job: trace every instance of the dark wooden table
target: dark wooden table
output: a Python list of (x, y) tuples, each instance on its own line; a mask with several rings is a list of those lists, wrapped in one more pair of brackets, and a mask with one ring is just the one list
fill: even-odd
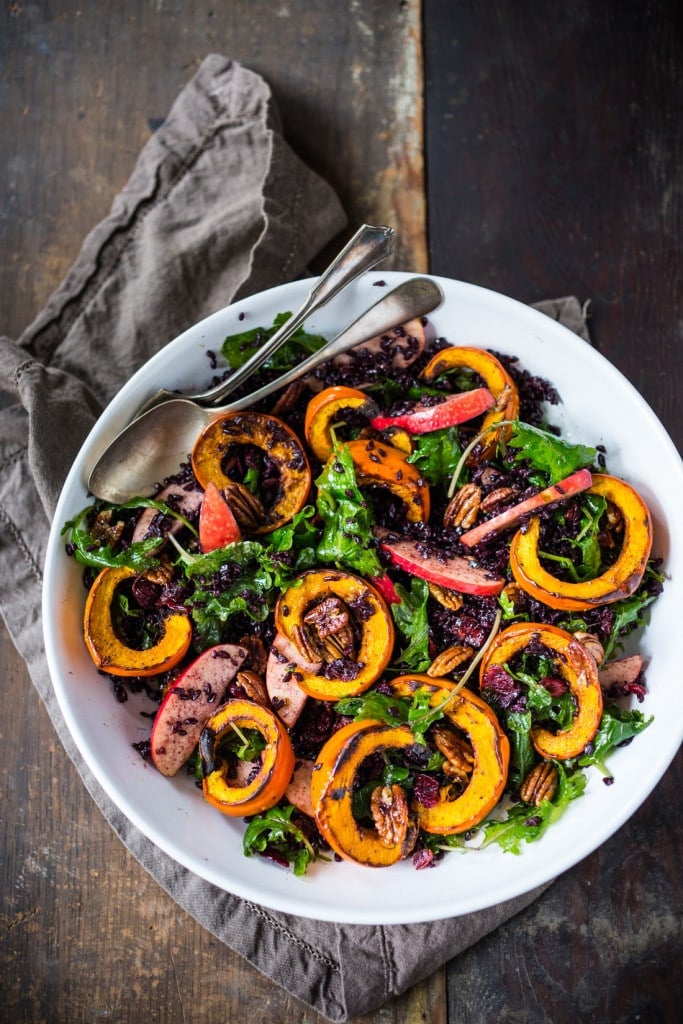
[[(393, 266), (460, 277), (528, 301), (571, 293), (591, 302), (591, 327), (597, 347), (631, 379), (681, 446), (683, 431), (681, 328), (683, 37), (680, 12), (673, 0), (548, 4), (395, 0), (331, 3), (320, 0), (167, 0), (156, 4), (17, 2), (0, 10), (0, 302), (0, 331), (17, 336), (68, 269), (85, 234), (103, 216), (133, 167), (136, 155), (202, 58), (209, 52), (227, 53), (263, 74), (275, 90), (291, 145), (337, 188), (353, 223), (394, 223), (401, 239)], [(126, 1020), (158, 1022), (259, 1021), (313, 1023), (318, 1017), (257, 974), (187, 917), (126, 852), (89, 799), (56, 736), (4, 629), (0, 635), (4, 713), (0, 718), (2, 891), (0, 895), (0, 1019), (7, 1022)], [(540, 902), (406, 995), (362, 1022), (366, 1024), (502, 1022), (672, 1022), (681, 1019), (681, 756), (643, 807), (606, 845), (562, 877)]]

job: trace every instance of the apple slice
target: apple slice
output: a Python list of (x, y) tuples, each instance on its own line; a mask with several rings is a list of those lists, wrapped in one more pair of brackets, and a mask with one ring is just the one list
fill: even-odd
[(412, 434), (418, 434), (430, 432), (456, 425), (470, 420), (492, 408), (495, 403), (494, 397), (487, 388), (479, 388), (450, 396), (436, 405), (416, 405), (411, 412), (395, 416), (377, 416), (370, 420), (371, 426), (380, 431), (392, 427), (400, 427)]
[(315, 816), (311, 794), (311, 781), (315, 762), (307, 759), (297, 762), (284, 797), (298, 810), (312, 818)]
[(637, 682), (643, 667), (643, 657), (637, 653), (608, 663), (599, 670), (599, 678), (601, 686), (607, 693), (614, 685), (632, 685)]
[(460, 542), (467, 547), (472, 547), (500, 532), (518, 525), (523, 517), (536, 510), (549, 504), (565, 500), (588, 489), (592, 483), (592, 475), (588, 469), (581, 469), (560, 481), (470, 529), (460, 536)]
[(206, 553), (242, 539), (242, 533), (233, 513), (219, 488), (212, 482), (207, 482), (200, 510), (199, 523), (199, 539), (202, 552)]
[(401, 599), (397, 592), (394, 584), (389, 575), (385, 573), (381, 576), (369, 577), (369, 581), (380, 593), (388, 605), (395, 604), (402, 604)]
[[(364, 350), (373, 353), (387, 353), (391, 355), (392, 367), (399, 370), (404, 369), (411, 365), (424, 351), (426, 340), (425, 327), (420, 318), (415, 318), (398, 327), (392, 329), (357, 346), (353, 351)], [(352, 356), (347, 353), (334, 358), (337, 365), (348, 365), (352, 360)]]
[(213, 646), (204, 652), (184, 670), (168, 689), (156, 714), (152, 727), (150, 741), (152, 762), (162, 774), (170, 777), (175, 775), (192, 753), (198, 742), (202, 729), (221, 704), (227, 687), (236, 674), (248, 653), (245, 648), (231, 644)]
[[(169, 498), (174, 498), (176, 509), (186, 518), (190, 518), (201, 505), (203, 493), (197, 486), (187, 490), (177, 484), (173, 484), (166, 487), (155, 496), (156, 500), (168, 502)], [(131, 540), (135, 542), (147, 539), (152, 523), (160, 514), (156, 508), (144, 508), (136, 524)], [(169, 534), (174, 534), (181, 530), (183, 525), (179, 520), (174, 518), (170, 523), (163, 536), (160, 536), (160, 546)]]
[(307, 695), (299, 685), (296, 676), (297, 668), (302, 668), (309, 673), (318, 674), (322, 667), (322, 662), (314, 663), (305, 660), (294, 645), (285, 637), (278, 633), (274, 640), (269, 654), (266, 671), (266, 687), (273, 709), (285, 725), (290, 728), (296, 723), (308, 699)]
[(407, 540), (391, 541), (380, 540), (379, 546), (389, 557), (393, 564), (413, 575), (447, 589), (462, 593), (483, 596), (497, 595), (504, 588), (505, 580), (496, 576), (479, 566), (470, 558), (455, 556), (442, 560), (434, 556), (425, 556), (419, 543)]

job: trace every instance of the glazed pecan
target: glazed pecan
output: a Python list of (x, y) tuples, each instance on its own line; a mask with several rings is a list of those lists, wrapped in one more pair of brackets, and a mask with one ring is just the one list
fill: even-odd
[(237, 673), (236, 678), (236, 682), (244, 691), (248, 699), (264, 707), (269, 707), (270, 703), (264, 681), (258, 674), (250, 670), (242, 670)]
[(604, 647), (598, 638), (590, 633), (582, 631), (577, 631), (573, 633), (574, 638), (578, 641), (593, 658), (598, 666), (604, 661)]
[(350, 612), (344, 601), (335, 596), (330, 596), (310, 608), (304, 615), (304, 629), (312, 646), (318, 648), (328, 661), (342, 658), (353, 658), (355, 651), (355, 637)]
[(264, 679), (266, 671), (268, 658), (268, 654), (262, 641), (259, 637), (247, 635), (240, 638), (239, 644), (246, 649), (248, 653), (247, 658), (244, 664)]
[(122, 519), (112, 523), (113, 511), (112, 509), (100, 511), (96, 517), (91, 528), (91, 535), (102, 546), (108, 545), (113, 546), (119, 541), (125, 525)]
[(502, 505), (506, 504), (516, 497), (517, 493), (516, 488), (507, 486), (494, 489), (482, 499), (480, 505), (480, 510), (483, 514), (487, 514), (492, 510)]
[(436, 601), (449, 610), (456, 611), (462, 607), (463, 599), (459, 593), (430, 582), (428, 588), (431, 595)]
[(271, 411), (272, 415), (279, 417), (285, 414), (292, 412), (303, 399), (308, 390), (307, 386), (302, 380), (298, 380), (291, 383), (280, 396)]
[(448, 777), (464, 785), (468, 782), (473, 770), (474, 760), (474, 752), (468, 741), (445, 728), (441, 726), (435, 726), (431, 733), (435, 745), (445, 759), (442, 769)]
[(321, 662), (323, 659), (323, 651), (312, 631), (298, 624), (292, 627), (292, 640), (302, 656), (309, 662)]
[(460, 527), (466, 530), (474, 525), (479, 511), (482, 493), (480, 488), (475, 484), (470, 482), (462, 486), (451, 500), (445, 510), (443, 518), (444, 526), (452, 528)]
[(437, 677), (449, 674), (457, 667), (470, 659), (474, 653), (474, 649), (468, 645), (454, 645), (444, 650), (435, 658), (427, 669), (426, 674), (432, 677)]
[(223, 488), (224, 495), (239, 525), (247, 529), (253, 529), (263, 522), (266, 515), (264, 507), (259, 498), (243, 485), (235, 481), (229, 481)]
[(557, 770), (553, 764), (547, 761), (543, 761), (536, 764), (527, 775), (520, 788), (520, 798), (527, 804), (537, 806), (545, 799), (552, 800), (557, 790), (559, 779)]
[(166, 554), (162, 554), (159, 560), (159, 564), (156, 568), (151, 569), (144, 573), (144, 578), (160, 586), (164, 586), (170, 583), (174, 574), (174, 569), (171, 560)]
[(409, 815), (407, 799), (404, 790), (397, 783), (390, 786), (377, 786), (372, 793), (370, 803), (372, 818), (383, 846), (392, 847), (405, 844), (409, 826)]

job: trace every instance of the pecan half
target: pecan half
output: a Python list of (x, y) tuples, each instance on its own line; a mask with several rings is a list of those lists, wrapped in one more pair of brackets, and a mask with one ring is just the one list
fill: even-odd
[(437, 677), (449, 674), (457, 667), (470, 659), (474, 653), (474, 649), (468, 645), (454, 645), (444, 650), (435, 658), (427, 669), (426, 674), (432, 677)]
[(355, 636), (350, 612), (344, 601), (335, 596), (330, 596), (312, 606), (304, 615), (302, 631), (306, 633), (311, 648), (318, 649), (326, 661), (332, 661), (340, 658), (353, 659), (356, 652)]
[(241, 483), (234, 481), (229, 481), (223, 488), (224, 495), (239, 525), (247, 529), (253, 529), (263, 523), (266, 516), (265, 509), (260, 499)]
[(428, 587), (430, 593), (433, 598), (444, 607), (450, 610), (457, 611), (463, 606), (463, 598), (459, 593), (429, 582)]
[(261, 677), (251, 670), (243, 670), (237, 673), (235, 681), (244, 691), (248, 699), (264, 707), (269, 707), (270, 703), (264, 681)]
[(404, 844), (408, 835), (409, 823), (409, 816), (408, 805), (405, 792), (398, 784), (390, 786), (377, 786), (371, 794), (370, 806), (373, 820), (383, 846), (391, 847)]
[(307, 385), (302, 380), (298, 380), (291, 383), (280, 396), (271, 411), (272, 415), (280, 417), (284, 414), (292, 412), (303, 398), (308, 389)]
[(516, 497), (517, 493), (517, 489), (507, 486), (497, 488), (489, 493), (481, 500), (480, 507), (481, 514), (488, 514), (491, 510), (500, 506), (506, 504)]
[(543, 761), (536, 764), (527, 775), (520, 788), (520, 798), (526, 803), (533, 806), (539, 806), (544, 799), (552, 800), (557, 790), (559, 779), (557, 770), (551, 762)]
[(99, 511), (91, 527), (91, 536), (100, 544), (114, 546), (119, 540), (124, 529), (125, 523), (121, 520), (112, 523), (113, 513), (112, 509)]
[(594, 659), (598, 667), (604, 659), (604, 648), (598, 637), (590, 633), (582, 631), (577, 631), (573, 633), (574, 637)]
[(467, 529), (474, 525), (478, 514), (481, 501), (482, 490), (475, 484), (471, 482), (461, 486), (444, 511), (443, 522), (445, 527)]
[(440, 726), (435, 726), (432, 731), (433, 742), (445, 759), (442, 769), (447, 776), (465, 786), (472, 775), (474, 763), (474, 752), (468, 741), (447, 729)]
[(306, 628), (297, 624), (292, 629), (292, 640), (302, 656), (308, 661), (320, 663), (323, 659), (323, 651), (315, 636)]
[(170, 583), (174, 574), (173, 564), (167, 554), (161, 554), (159, 561), (159, 565), (154, 569), (150, 569), (144, 573), (144, 578), (160, 586), (164, 586)]
[(258, 636), (247, 635), (240, 638), (239, 644), (247, 649), (248, 656), (244, 664), (250, 669), (263, 678), (265, 677), (268, 659), (268, 654), (262, 640)]

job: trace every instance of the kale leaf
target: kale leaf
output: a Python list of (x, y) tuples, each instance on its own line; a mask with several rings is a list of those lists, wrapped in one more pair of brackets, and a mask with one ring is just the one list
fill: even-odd
[(296, 810), (291, 804), (276, 806), (263, 813), (252, 818), (246, 828), (243, 839), (243, 851), (246, 856), (273, 851), (286, 859), (291, 865), (295, 875), (302, 876), (310, 863), (317, 859), (316, 851), (303, 831), (291, 819)]
[[(291, 316), (290, 312), (277, 314), (270, 328), (258, 327), (226, 337), (222, 346), (222, 353), (231, 369), (236, 369), (245, 363), (257, 349), (261, 347)], [(300, 327), (294, 333), (264, 364), (265, 369), (284, 371), (297, 364), (304, 358), (321, 348), (327, 342), (323, 336), (307, 333)]]
[(415, 464), (422, 475), (434, 486), (442, 486), (447, 484), (456, 469), (461, 454), (458, 439), (458, 430), (454, 427), (449, 427), (413, 437), (414, 448), (407, 461)]
[(357, 484), (353, 461), (347, 445), (337, 443), (333, 454), (316, 481), (317, 490), (317, 510), (323, 521), (323, 533), (317, 549), (318, 558), (323, 562), (333, 563), (339, 568), (357, 572), (363, 576), (381, 576), (385, 572), (378, 556), (372, 531), (373, 521), (372, 513)]
[(412, 577), (410, 591), (400, 584), (396, 584), (396, 590), (402, 602), (392, 605), (391, 610), (396, 626), (407, 642), (396, 658), (397, 663), (414, 672), (424, 672), (432, 660), (429, 654), (429, 623), (427, 609), (429, 590), (427, 582), (421, 578)]
[(508, 445), (519, 450), (515, 457), (516, 461), (529, 461), (533, 467), (548, 474), (550, 484), (555, 483), (563, 479), (580, 468), (592, 466), (597, 456), (597, 449), (565, 441), (554, 435), (529, 424), (516, 421), (511, 429)]

